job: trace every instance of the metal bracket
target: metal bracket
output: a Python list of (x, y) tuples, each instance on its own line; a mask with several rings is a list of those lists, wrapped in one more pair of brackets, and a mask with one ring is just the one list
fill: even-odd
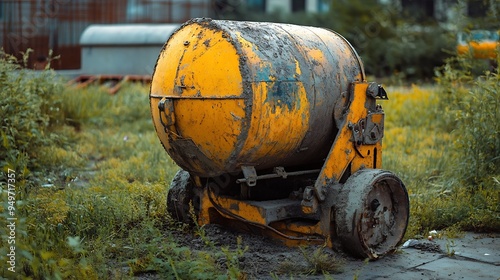
[(284, 167), (275, 167), (274, 170), (275, 173), (280, 177), (284, 179), (286, 179), (288, 175), (285, 170)]
[(246, 184), (251, 187), (256, 185), (257, 177), (256, 171), (254, 167), (252, 166), (241, 166), (241, 167), (245, 181)]
[(356, 147), (363, 145), (372, 145), (378, 142), (382, 139), (384, 130), (384, 115), (383, 111), (375, 113), (369, 113), (366, 118), (361, 118), (358, 122), (354, 124), (350, 123), (348, 125), (352, 132), (352, 141)]
[(367, 116), (366, 121), (366, 126), (363, 135), (363, 141), (362, 139), (363, 144), (370, 145), (376, 144), (378, 142), (383, 138), (384, 130), (384, 112), (378, 113), (372, 113)]
[(367, 119), (363, 118), (358, 121), (358, 122), (354, 124), (350, 123), (348, 124), (348, 128), (350, 128), (352, 133), (352, 142), (353, 140), (355, 146), (361, 146), (359, 145), (363, 144), (363, 135), (365, 130), (366, 124), (366, 120)]
[(388, 100), (387, 92), (385, 90), (382, 86), (376, 83), (373, 82), (369, 83), (369, 84), (366, 92), (368, 96), (372, 97), (377, 99)]
[(316, 213), (316, 212), (318, 208), (318, 204), (319, 202), (315, 195), (315, 187), (313, 186), (307, 186), (304, 191), (303, 194), (301, 204), (302, 211), (307, 214)]

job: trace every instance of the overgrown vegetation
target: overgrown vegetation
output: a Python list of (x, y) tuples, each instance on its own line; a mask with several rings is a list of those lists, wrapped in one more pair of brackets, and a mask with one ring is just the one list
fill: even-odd
[[(166, 186), (178, 169), (160, 146), (150, 119), (147, 88), (141, 85), (128, 84), (114, 97), (98, 86), (81, 89), (66, 86), (49, 70), (35, 73), (18, 68), (11, 57), (0, 54), (0, 87), (1, 141), (2, 188), (5, 189), (8, 169), (16, 170), (16, 223), (17, 275), (2, 269), (2, 277), (29, 277), (33, 279), (126, 279), (142, 273), (153, 272), (165, 278), (214, 279), (243, 279), (247, 276), (240, 266), (240, 260), (247, 249), (239, 242), (236, 248), (220, 247), (207, 239), (203, 228), (196, 226), (194, 231), (172, 221), (166, 210)], [(430, 229), (445, 229), (454, 234), (459, 230), (500, 231), (500, 160), (499, 93), (500, 82), (498, 73), (478, 70), (475, 61), (467, 57), (449, 59), (436, 73), (438, 85), (430, 87), (394, 88), (388, 90), (390, 100), (383, 104), (386, 112), (386, 131), (384, 141), (384, 168), (396, 172), (408, 186), (411, 202), (411, 215), (407, 238), (426, 234)], [(332, 262), (331, 257), (320, 248), (312, 251), (302, 249), (308, 266), (298, 273), (312, 274), (334, 272), (341, 269), (341, 262)], [(178, 234), (196, 234), (204, 240), (202, 252), (178, 244), (174, 236)], [(0, 226), (0, 261), (6, 264), (8, 228)], [(2, 222), (8, 219), (7, 192), (1, 194), (2, 203), (0, 215)]]
[[(237, 257), (241, 250), (225, 249), (213, 258), (215, 248), (207, 247), (205, 252), (195, 252), (186, 247), (178, 245), (172, 234), (185, 229), (173, 223), (166, 210), (166, 186), (177, 170), (177, 166), (168, 158), (158, 140), (150, 118), (148, 88), (141, 85), (128, 84), (115, 96), (109, 95), (105, 89), (95, 86), (83, 89), (65, 86), (52, 71), (32, 72), (20, 68), (14, 58), (2, 53), (0, 57), (0, 108), (2, 132), (1, 150), (2, 186), (0, 216), (5, 225), (10, 215), (8, 211), (7, 175), (11, 169), (16, 172), (15, 192), (16, 242), (16, 274), (2, 268), (0, 275), (10, 279), (28, 277), (34, 279), (125, 279), (151, 270), (167, 279), (225, 279), (240, 275)], [(0, 229), (0, 261), (6, 265), (7, 257), (9, 229), (3, 225)]]
[[(454, 133), (457, 137), (454, 147), (457, 151), (461, 151), (457, 168), (457, 173), (461, 182), (470, 187), (476, 189), (484, 184), (491, 185), (492, 176), (500, 174), (500, 121), (500, 100), (499, 96), (500, 88), (500, 77), (498, 73), (490, 71), (488, 64), (478, 64), (478, 61), (467, 55), (449, 58), (444, 66), (436, 72), (436, 79), (441, 88), (441, 102), (439, 107), (441, 111), (447, 112), (447, 118), (443, 128)], [(479, 72), (479, 75), (473, 74)]]
[(439, 89), (414, 87), (410, 90), (394, 91), (391, 95), (391, 100), (384, 106), (387, 116), (384, 158), (386, 169), (392, 170), (399, 174), (406, 183), (410, 193), (411, 209), (410, 227), (407, 236), (412, 238), (433, 229), (496, 231), (500, 230), (500, 181), (500, 128), (497, 121), (499, 117), (500, 87), (499, 75), (483, 68), (482, 75), (473, 75), (481, 72), (477, 67), (479, 62), (468, 56), (449, 58), (445, 65), (435, 73)]
[[(18, 180), (25, 180), (32, 177), (31, 171), (41, 170), (40, 153), (40, 147), (49, 146), (57, 143), (62, 144), (67, 140), (51, 131), (50, 126), (60, 120), (60, 104), (59, 95), (63, 90), (62, 84), (57, 82), (54, 73), (50, 71), (44, 71), (38, 74), (22, 69), (14, 57), (0, 52), (0, 82), (1, 86), (0, 97), (0, 121), (1, 125), (0, 138), (2, 145), (0, 152), (0, 164), (3, 168), (8, 165), (18, 172)], [(24, 55), (25, 61), (29, 55), (29, 49)], [(55, 82), (46, 82), (53, 79)]]

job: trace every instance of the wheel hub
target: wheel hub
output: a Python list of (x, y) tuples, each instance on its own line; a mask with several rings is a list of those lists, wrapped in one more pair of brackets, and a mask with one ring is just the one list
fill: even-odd
[(408, 223), (409, 213), (409, 201), (406, 189), (400, 179), (390, 172), (376, 169), (365, 169), (357, 172), (350, 177), (343, 186), (337, 198), (335, 220), (337, 225), (336, 230), (343, 246), (347, 250), (358, 256), (376, 259), (394, 250), (403, 237)]

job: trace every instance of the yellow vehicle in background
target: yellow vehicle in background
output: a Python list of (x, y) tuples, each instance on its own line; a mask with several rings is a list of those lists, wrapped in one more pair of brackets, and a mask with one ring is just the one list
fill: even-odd
[(474, 58), (481, 59), (496, 59), (498, 55), (500, 47), (500, 31), (480, 30), (474, 30), (469, 33), (462, 32), (458, 34), (458, 39), (457, 50), (458, 54), (465, 54), (470, 52)]

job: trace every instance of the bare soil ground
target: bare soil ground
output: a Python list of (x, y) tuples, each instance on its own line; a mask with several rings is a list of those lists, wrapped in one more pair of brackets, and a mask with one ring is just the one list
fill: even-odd
[[(321, 246), (313, 245), (301, 248), (285, 246), (279, 241), (258, 234), (236, 231), (214, 224), (203, 226), (206, 236), (206, 240), (195, 234), (173, 233), (179, 245), (188, 247), (194, 251), (205, 251), (210, 248), (205, 241), (213, 242), (216, 247), (226, 247), (233, 251), (238, 250), (238, 237), (242, 237), (240, 247), (245, 249), (244, 255), (239, 258), (240, 269), (246, 274), (248, 279), (272, 279), (272, 275), (280, 276), (289, 276), (293, 275), (298, 276), (311, 276), (315, 274), (313, 265), (306, 260), (313, 255), (315, 250), (321, 250), (324, 255), (331, 257), (331, 260), (342, 264), (348, 256), (340, 252), (335, 252), (328, 248), (324, 248)], [(217, 262), (224, 266), (225, 259), (219, 259)], [(342, 266), (338, 266), (339, 272)]]
[[(256, 234), (239, 232), (216, 225), (204, 225), (205, 239), (190, 232), (172, 231), (174, 239), (181, 245), (188, 247), (193, 251), (208, 251), (226, 246), (234, 252), (238, 247), (238, 237), (242, 237), (240, 247), (247, 248), (245, 252), (239, 257), (239, 266), (247, 279), (400, 279), (499, 279), (500, 271), (500, 234), (496, 233), (486, 234), (466, 233), (463, 237), (456, 239), (441, 238), (430, 241), (426, 239), (413, 240), (412, 245), (403, 249), (399, 249), (393, 254), (388, 255), (379, 260), (370, 262), (350, 257), (344, 253), (320, 246), (309, 246), (301, 248), (283, 246), (278, 241)], [(322, 263), (313, 257), (317, 252), (321, 252), (322, 260), (335, 263), (334, 269), (327, 271), (322, 271), (313, 265)], [(161, 279), (159, 275), (152, 273), (146, 273), (135, 277), (142, 280)], [(226, 263), (225, 258), (219, 258), (216, 263), (223, 268)], [(214, 243), (212, 249), (205, 242)]]

